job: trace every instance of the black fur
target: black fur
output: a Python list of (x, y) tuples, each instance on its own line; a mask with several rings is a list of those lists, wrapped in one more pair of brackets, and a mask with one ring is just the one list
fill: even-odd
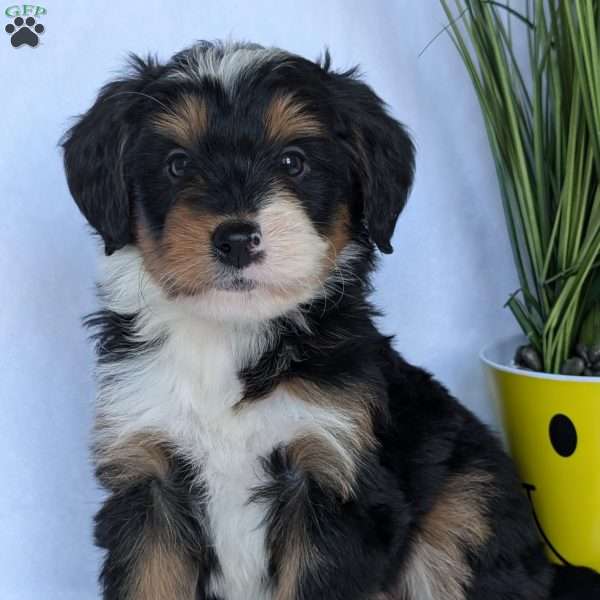
[(135, 326), (139, 315), (131, 314), (121, 314), (107, 310), (101, 310), (88, 316), (84, 321), (85, 326), (94, 331), (93, 339), (96, 343), (96, 351), (99, 362), (106, 363), (131, 358), (160, 344), (160, 339), (155, 340), (150, 344), (135, 338)]
[(600, 579), (595, 571), (588, 569), (580, 568), (569, 566), (563, 567), (555, 567), (556, 571), (552, 597), (558, 600), (568, 600), (593, 599), (600, 598)]
[(63, 142), (65, 167), (69, 188), (79, 208), (90, 224), (102, 237), (107, 255), (121, 248), (132, 240), (130, 196), (123, 170), (123, 159), (129, 138), (139, 119), (136, 110), (144, 93), (144, 89), (162, 70), (150, 59), (146, 61), (132, 55), (131, 62), (132, 72), (128, 77), (109, 83), (103, 87), (95, 104), (64, 137)]
[[(371, 239), (383, 253), (392, 253), (391, 240), (399, 214), (404, 207), (413, 183), (415, 147), (403, 127), (386, 113), (384, 102), (367, 86), (357, 80), (357, 70), (353, 69), (344, 73), (332, 73), (330, 88), (331, 96), (335, 104), (341, 141), (353, 156), (354, 167), (357, 178), (356, 183), (360, 189), (364, 213)], [(348, 132), (347, 123), (353, 123), (352, 130)]]
[(308, 473), (300, 472), (288, 459), (285, 448), (277, 448), (264, 463), (265, 470), (271, 479), (269, 483), (255, 490), (251, 501), (264, 503), (267, 507), (268, 535), (272, 576), (276, 582), (281, 564), (286, 560), (286, 543), (290, 535), (290, 530), (301, 518), (311, 545), (318, 556), (316, 568), (305, 572), (301, 578), (298, 600), (363, 600), (385, 588), (396, 577), (402, 554), (407, 546), (409, 508), (404, 495), (389, 471), (378, 467), (376, 457), (371, 457), (360, 472), (357, 496), (348, 502), (341, 502), (331, 490), (321, 487)]

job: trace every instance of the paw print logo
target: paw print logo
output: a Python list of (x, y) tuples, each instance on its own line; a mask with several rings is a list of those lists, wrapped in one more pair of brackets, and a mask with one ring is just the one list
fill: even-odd
[(34, 18), (30, 16), (25, 20), (19, 16), (14, 19), (13, 23), (6, 25), (5, 30), (7, 34), (11, 35), (11, 45), (16, 48), (23, 45), (28, 45), (31, 47), (35, 47), (39, 44), (39, 39), (38, 35), (43, 33), (45, 29), (43, 25), (36, 22)]

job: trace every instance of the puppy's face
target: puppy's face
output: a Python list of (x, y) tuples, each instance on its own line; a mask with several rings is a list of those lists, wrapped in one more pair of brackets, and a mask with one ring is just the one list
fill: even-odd
[(413, 152), (411, 143), (401, 126), (385, 113), (377, 96), (350, 74), (333, 74), (328, 68), (280, 51), (245, 45), (216, 46), (203, 43), (175, 56), (166, 66), (136, 60), (132, 76), (105, 86), (96, 104), (66, 136), (65, 161), (70, 188), (83, 213), (102, 236), (108, 254), (127, 244), (137, 244), (147, 270), (170, 298), (191, 300), (200, 311), (213, 318), (260, 319), (280, 315), (333, 290), (336, 277), (351, 276), (356, 261), (368, 261), (372, 241), (384, 251), (391, 251), (390, 238), (412, 180)]
[[(308, 300), (318, 294), (343, 259), (343, 250), (351, 239), (349, 159), (335, 142), (331, 113), (318, 107), (314, 99), (295, 82), (285, 85), (291, 75), (263, 73), (253, 63), (229, 88), (206, 77), (183, 87), (170, 83), (164, 92), (153, 95), (162, 103), (150, 103), (124, 166), (131, 179), (134, 203), (134, 237), (142, 252), (147, 269), (171, 296), (194, 296), (213, 313), (221, 309), (228, 314), (273, 315)], [(310, 64), (307, 78), (319, 72)], [(179, 76), (191, 77), (186, 69)]]

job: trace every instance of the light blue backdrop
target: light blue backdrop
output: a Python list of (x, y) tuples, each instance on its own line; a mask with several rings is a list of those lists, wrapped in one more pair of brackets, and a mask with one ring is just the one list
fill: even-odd
[(478, 107), (471, 86), (447, 36), (440, 37), (419, 59), (418, 53), (445, 23), (437, 0), (359, 1), (289, 0), (257, 1), (207, 0), (168, 2), (129, 0), (125, 2), (42, 2), (49, 12), (42, 20), (46, 28), (40, 47), (13, 49), (3, 26), (0, 35), (1, 110), (0, 159), (0, 599), (4, 600), (82, 600), (95, 598), (99, 556), (91, 542), (92, 517), (101, 496), (91, 476), (87, 447), (93, 402), (92, 354), (79, 318), (94, 307), (95, 248), (66, 188), (57, 142), (73, 116), (89, 108), (99, 86), (121, 67), (126, 52), (157, 52), (162, 59), (199, 38), (234, 37), (286, 48), (314, 59), (328, 45), (339, 69), (360, 63), (369, 82), (391, 106), (394, 114), (410, 126), (419, 151), (416, 186), (394, 237), (395, 254), (384, 259), (377, 280), (376, 302), (385, 310), (384, 331), (397, 334), (397, 347), (412, 361), (427, 366), (488, 423), (494, 420), (477, 353), (488, 340), (513, 333), (516, 327), (502, 306), (508, 293), (517, 287), (504, 228), (494, 172)]

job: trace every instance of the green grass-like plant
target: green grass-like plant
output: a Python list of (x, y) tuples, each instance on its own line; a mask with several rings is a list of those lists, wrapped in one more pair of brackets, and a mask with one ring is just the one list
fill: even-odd
[(543, 361), (543, 369), (548, 372), (559, 372), (566, 359), (574, 354), (582, 322), (600, 299), (600, 2), (596, 0), (525, 0), (509, 5), (499, 2), (479, 0), (440, 0), (449, 21), (447, 29), (471, 77), (482, 111), (497, 172), (508, 230), (521, 288), (508, 298), (507, 305)]

